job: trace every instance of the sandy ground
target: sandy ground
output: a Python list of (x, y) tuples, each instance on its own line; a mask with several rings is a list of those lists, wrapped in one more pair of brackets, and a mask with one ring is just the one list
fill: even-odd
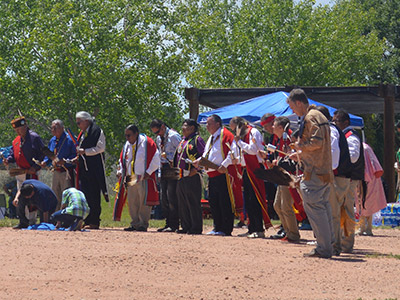
[[(302, 254), (313, 249), (305, 243), (314, 239), (311, 231), (302, 231), (302, 243), (291, 244), (269, 239), (251, 239), (236, 237), (245, 229), (234, 229), (234, 237), (195, 236), (172, 233), (158, 233), (153, 229), (146, 233), (134, 232), (125, 232), (120, 229), (105, 229), (87, 232), (54, 232), (20, 231), (9, 228), (0, 228), (1, 252), (0, 299), (354, 299), (373, 299), (400, 298), (400, 261), (389, 254), (400, 254), (400, 229), (376, 229), (373, 237), (356, 237), (355, 253), (342, 255), (333, 259), (303, 258)], [(267, 235), (275, 233), (270, 228)]]

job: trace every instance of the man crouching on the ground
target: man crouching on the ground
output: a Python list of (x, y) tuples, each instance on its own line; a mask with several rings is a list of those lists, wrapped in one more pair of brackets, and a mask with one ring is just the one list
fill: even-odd
[(23, 181), (21, 188), (17, 193), (13, 203), (17, 208), (17, 213), (20, 221), (19, 224), (12, 228), (17, 229), (27, 228), (30, 224), (35, 224), (36, 218), (32, 220), (28, 219), (27, 215), (29, 216), (31, 212), (39, 210), (42, 214), (41, 222), (47, 223), (49, 220), (49, 215), (55, 211), (56, 206), (58, 202), (56, 196), (49, 186), (37, 180), (33, 179)]
[(71, 231), (81, 230), (83, 219), (85, 219), (89, 213), (90, 209), (87, 202), (84, 194), (80, 191), (74, 188), (67, 188), (62, 194), (61, 210), (54, 213), (51, 217), (53, 222), (57, 222), (56, 227), (57, 228), (63, 227), (66, 228), (70, 227)]

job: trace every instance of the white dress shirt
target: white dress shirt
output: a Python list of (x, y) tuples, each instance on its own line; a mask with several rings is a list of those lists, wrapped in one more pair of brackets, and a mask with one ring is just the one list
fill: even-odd
[[(99, 138), (95, 147), (85, 149), (85, 154), (88, 156), (93, 156), (104, 152), (105, 151), (106, 143), (105, 136), (103, 131), (102, 129)], [(84, 135), (82, 135), (81, 144), (84, 139)], [(88, 132), (89, 128), (88, 129), (87, 127), (86, 132)]]
[(256, 155), (259, 162), (262, 163), (263, 161), (258, 152), (258, 150), (262, 150), (264, 149), (263, 144), (263, 139), (261, 134), (256, 128), (252, 128), (250, 132), (249, 140), (248, 144), (241, 140), (239, 140), (238, 145), (241, 149), (241, 150), (250, 155)]
[[(158, 169), (160, 162), (160, 157), (159, 152), (157, 149), (150, 163), (149, 167), (145, 170), (146, 164), (146, 146), (145, 148), (146, 137), (140, 134), (136, 142), (136, 148), (135, 150), (136, 154), (134, 166), (134, 171), (136, 176), (142, 176), (146, 173), (150, 175)], [(125, 151), (126, 175), (132, 175), (131, 164), (132, 166), (132, 157), (135, 153), (132, 153), (132, 148), (133, 144), (132, 144), (127, 141), (124, 146), (125, 147)], [(120, 170), (122, 169), (122, 165), (120, 160)]]
[(339, 165), (340, 153), (339, 140), (340, 136), (339, 132), (335, 126), (334, 125), (330, 125), (331, 135), (331, 143), (332, 163), (332, 170), (336, 170)]
[[(221, 143), (221, 128), (220, 128), (212, 135), (213, 139), (213, 144), (211, 145), (211, 135), (207, 142), (205, 146), (204, 152), (202, 156), (206, 157), (208, 152), (208, 160), (219, 166), (223, 165), (226, 169), (231, 163), (232, 165), (232, 159), (228, 152), (228, 154), (225, 158), (224, 160), (222, 156)], [(235, 142), (234, 142), (230, 145), (235, 157), (239, 156), (238, 155), (238, 150)], [(209, 151), (210, 147), (211, 146), (211, 150)], [(210, 169), (208, 170), (212, 170), (214, 169)]]
[[(355, 134), (351, 134), (347, 139), (348, 144), (349, 148), (351, 163), (356, 163), (359, 158), (360, 154), (360, 150), (361, 144), (359, 137)], [(343, 130), (344, 131), (345, 131), (350, 127), (348, 127)]]

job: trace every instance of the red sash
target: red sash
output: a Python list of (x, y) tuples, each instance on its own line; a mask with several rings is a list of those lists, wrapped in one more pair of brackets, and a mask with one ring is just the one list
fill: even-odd
[[(80, 190), (79, 181), (79, 176), (80, 172), (79, 167), (79, 160), (78, 163), (77, 162), (75, 170), (76, 174), (75, 183), (75, 188), (79, 190)], [(77, 145), (76, 145), (77, 147), (80, 145), (78, 144), (80, 139), (82, 135), (85, 131), (81, 131), (78, 135), (77, 140)], [(79, 154), (76, 155), (79, 157)]]
[[(246, 167), (247, 173), (258, 201), (260, 205), (262, 210), (263, 218), (266, 229), (272, 227), (272, 224), (268, 214), (268, 207), (266, 197), (265, 187), (264, 182), (256, 177), (253, 170), (260, 168), (260, 164), (256, 155), (244, 154), (244, 158), (246, 163)], [(250, 135), (252, 127), (248, 125), (248, 130), (249, 130), (244, 139), (245, 143), (249, 144), (250, 139)]]
[[(229, 165), (227, 169), (228, 169), (228, 174), (226, 174), (226, 178), (228, 186), (228, 191), (230, 196), (232, 208), (237, 216), (239, 214), (243, 211), (243, 204), (242, 183), (242, 179), (239, 179), (238, 174), (242, 174), (242, 168), (239, 164), (235, 167), (234, 165)], [(221, 137), (220, 139), (222, 144), (221, 148), (223, 151), (222, 156), (224, 160), (228, 154), (229, 150), (228, 146), (226, 144), (227, 142), (230, 146), (234, 139), (233, 135), (228, 129), (224, 128), (221, 131)]]
[[(146, 181), (147, 188), (147, 192), (146, 205), (151, 206), (158, 205), (159, 203), (159, 193), (157, 189), (156, 182), (156, 176), (154, 171), (150, 176), (150, 179)], [(146, 136), (145, 136), (147, 140), (147, 146), (146, 148), (147, 152), (146, 159), (147, 157), (146, 165), (146, 169), (148, 168), (153, 158), (153, 157), (157, 150), (157, 146), (155, 142), (150, 138)]]
[[(31, 166), (25, 157), (21, 147), (21, 137), (19, 136), (17, 136), (14, 140), (12, 144), (13, 146), (13, 151), (15, 160), (17, 165), (22, 169), (29, 169), (32, 167)], [(35, 174), (29, 174), (30, 178), (33, 179), (38, 179), (38, 176)]]
[[(123, 167), (123, 172), (121, 177), (119, 180), (119, 189), (117, 195), (116, 193), (113, 215), (113, 221), (120, 221), (122, 213), (123, 208), (125, 204), (127, 197), (127, 192), (124, 185), (123, 181), (122, 181), (125, 177), (126, 172), (125, 168), (126, 168), (124, 156), (125, 156), (125, 145), (121, 152), (120, 156), (120, 160)], [(146, 197), (145, 204), (148, 206), (159, 205), (159, 194), (157, 189), (156, 182), (155, 171), (150, 176), (150, 178), (146, 182)], [(146, 169), (148, 168), (150, 164), (157, 149), (155, 142), (149, 137), (145, 136), (146, 140)]]
[(21, 137), (19, 136), (17, 136), (14, 140), (12, 144), (13, 146), (14, 157), (17, 165), (21, 168), (24, 169), (29, 169), (31, 166), (25, 157), (21, 147)]

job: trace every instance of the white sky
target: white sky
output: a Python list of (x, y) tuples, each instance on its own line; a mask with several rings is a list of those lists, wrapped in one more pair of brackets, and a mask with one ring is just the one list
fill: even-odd
[(329, 4), (330, 0), (316, 0), (316, 4), (321, 4), (326, 5), (324, 4)]

